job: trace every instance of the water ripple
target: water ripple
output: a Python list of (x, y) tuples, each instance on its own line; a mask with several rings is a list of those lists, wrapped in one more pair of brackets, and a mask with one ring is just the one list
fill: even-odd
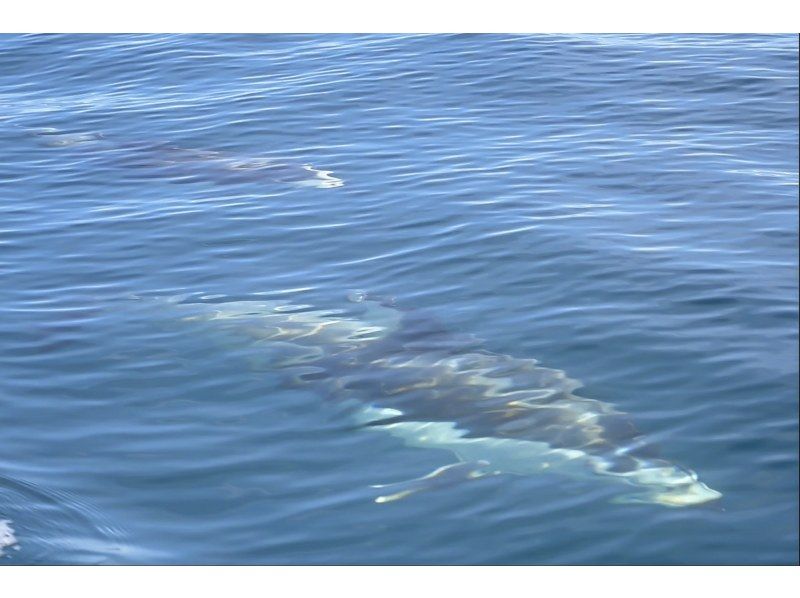
[[(300, 563), (788, 563), (797, 556), (797, 242), (797, 37), (789, 35), (155, 35), (0, 35), (0, 314), (0, 417), (3, 423), (0, 534), (4, 562)], [(280, 299), (317, 308), (342, 309), (352, 288), (391, 297), (454, 333), (474, 333), (491, 352), (536, 359), (584, 381), (586, 395), (632, 413), (646, 432), (725, 495), (721, 510), (665, 511), (609, 504), (606, 491), (586, 481), (495, 477), (387, 505), (374, 505), (369, 485), (421, 476), (446, 464), (449, 456), (354, 431), (327, 397), (287, 388), (258, 352), (232, 342), (208, 343), (142, 298), (179, 296), (211, 301)]]

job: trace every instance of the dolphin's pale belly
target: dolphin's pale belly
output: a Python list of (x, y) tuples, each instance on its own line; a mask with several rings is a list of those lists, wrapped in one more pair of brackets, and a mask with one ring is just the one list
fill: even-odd
[[(309, 384), (349, 405), (356, 421), (367, 429), (386, 432), (415, 447), (451, 450), (463, 464), (480, 463), (480, 472), (532, 475), (550, 471), (620, 482), (636, 490), (624, 500), (675, 506), (699, 504), (722, 496), (701, 483), (694, 473), (662, 459), (626, 415), (608, 404), (573, 394), (581, 385), (558, 370), (542, 367), (534, 359), (522, 359), (485, 351), (474, 337), (451, 334), (434, 322), (377, 302), (365, 301), (359, 307), (360, 313), (322, 311), (281, 302), (198, 303), (178, 305), (191, 313), (185, 319), (207, 323), (255, 346), (263, 359), (259, 366), (284, 371), (289, 379), (299, 384)], [(440, 476), (427, 476), (415, 481), (414, 492)], [(411, 492), (405, 489), (395, 496), (405, 496)]]
[[(389, 423), (379, 427), (392, 435), (403, 440), (408, 446), (449, 450), (456, 454), (461, 461), (468, 462), (485, 461), (498, 472), (522, 475), (531, 475), (557, 468), (561, 470), (568, 466), (576, 473), (585, 471), (588, 455), (581, 451), (554, 447), (544, 442), (507, 438), (485, 437), (470, 437), (453, 422), (434, 422), (402, 421), (395, 423)], [(399, 410), (367, 407), (357, 411), (356, 420), (365, 425), (390, 417), (403, 416)]]

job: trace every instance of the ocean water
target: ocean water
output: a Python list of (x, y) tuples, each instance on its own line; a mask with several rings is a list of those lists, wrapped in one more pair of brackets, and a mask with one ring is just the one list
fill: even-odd
[[(208, 35), (0, 36), (0, 554), (0, 564), (286, 564), (781, 564), (798, 562), (798, 42), (796, 36), (646, 35)], [(574, 393), (625, 412), (668, 461), (694, 471), (721, 499), (685, 508), (613, 502), (617, 492), (596, 475), (498, 475), (457, 481), (381, 505), (372, 486), (418, 478), (456, 461), (449, 450), (419, 448), (375, 426), (354, 425), (340, 407), (342, 372), (325, 370), (326, 393), (315, 385), (291, 384), (270, 361), (282, 344), (225, 335), (182, 318), (184, 305), (283, 300), (307, 314), (322, 309), (348, 314), (364, 292), (425, 323), (437, 338), (475, 338), (484, 354), (534, 360), (584, 384)], [(377, 375), (360, 399), (378, 399), (386, 382)]]

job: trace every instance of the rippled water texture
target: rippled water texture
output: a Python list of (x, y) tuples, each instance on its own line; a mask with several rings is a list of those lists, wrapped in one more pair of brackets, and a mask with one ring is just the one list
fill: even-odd
[[(798, 50), (795, 36), (0, 36), (0, 564), (52, 563), (795, 563), (798, 558), (798, 252)], [(440, 470), (456, 461), (452, 450), (415, 445), (395, 427), (354, 422), (344, 397), (394, 418), (390, 396), (402, 383), (420, 390), (425, 401), (402, 404), (421, 421), (460, 421), (475, 437), (526, 435), (572, 447), (578, 411), (622, 413), (677, 471), (691, 471), (721, 498), (679, 508), (649, 502), (621, 503), (602, 475), (486, 474), (485, 463)], [(313, 323), (354, 321), (359, 334), (401, 330), (351, 357), (337, 352), (338, 336), (286, 343), (264, 332), (263, 312), (230, 310), (259, 303), (289, 306)], [(585, 437), (608, 439), (615, 471), (628, 471), (638, 433), (613, 431), (581, 428)], [(562, 402), (543, 428), (521, 410), (556, 388)], [(527, 399), (511, 412), (483, 409), (521, 375)], [(391, 487), (413, 490), (399, 501), (375, 485), (415, 480), (435, 471), (433, 477)], [(366, 297), (380, 297), (383, 319), (358, 315)], [(188, 306), (235, 317), (187, 319)], [(305, 364), (300, 381), (286, 376), (285, 360)], [(475, 354), (487, 361), (475, 379)]]

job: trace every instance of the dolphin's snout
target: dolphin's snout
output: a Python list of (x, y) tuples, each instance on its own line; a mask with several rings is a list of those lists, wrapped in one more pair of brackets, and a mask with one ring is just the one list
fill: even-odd
[(718, 499), (722, 497), (722, 493), (715, 490), (698, 481), (696, 481), (686, 487), (682, 487), (674, 490), (655, 494), (652, 502), (663, 505), (673, 507), (679, 507), (697, 505), (707, 503)]

